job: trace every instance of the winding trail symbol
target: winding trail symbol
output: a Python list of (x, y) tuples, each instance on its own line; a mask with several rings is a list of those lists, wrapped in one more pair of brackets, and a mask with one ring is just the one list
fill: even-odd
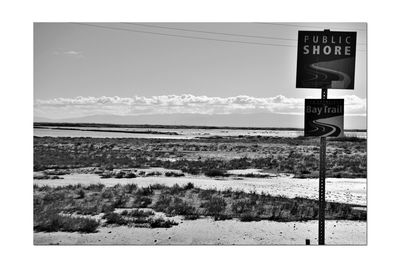
[[(328, 75), (326, 73), (337, 76), (338, 77), (337, 81), (332, 79), (332, 88), (346, 88), (350, 85), (351, 81), (352, 81), (350, 76), (346, 73), (339, 71), (316, 65), (319, 63), (315, 63), (310, 65), (310, 69), (311, 68), (318, 72), (317, 73), (317, 77), (321, 74), (325, 76), (322, 80), (326, 80)], [(336, 83), (340, 82), (340, 84)]]
[(313, 129), (309, 132), (312, 133), (318, 133), (318, 136), (323, 136), (321, 137), (332, 136), (337, 137), (341, 135), (342, 131), (341, 127), (337, 126), (334, 122), (340, 117), (338, 115), (337, 117), (333, 117), (321, 119), (317, 119), (312, 121)]

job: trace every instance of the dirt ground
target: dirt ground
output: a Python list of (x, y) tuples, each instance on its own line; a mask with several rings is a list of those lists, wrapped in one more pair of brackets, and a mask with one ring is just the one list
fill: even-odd
[[(97, 233), (87, 234), (59, 232), (51, 233), (43, 233), (45, 232), (34, 233), (34, 244), (37, 245), (305, 245), (305, 239), (310, 239), (312, 245), (317, 245), (317, 235), (318, 221), (298, 222), (288, 222), (288, 223), (269, 221), (249, 222), (242, 222), (235, 220), (218, 221), (208, 218), (201, 219), (193, 221), (184, 221), (179, 218), (173, 218), (182, 222), (178, 225), (171, 228), (157, 228), (153, 229), (147, 228), (138, 228), (122, 226), (114, 227), (101, 227)], [(325, 241), (327, 245), (367, 245), (367, 223), (358, 221), (326, 221), (326, 234)]]

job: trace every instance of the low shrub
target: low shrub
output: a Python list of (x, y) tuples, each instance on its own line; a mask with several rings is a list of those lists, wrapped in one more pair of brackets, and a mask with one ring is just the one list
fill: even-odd
[(146, 211), (142, 210), (139, 210), (135, 209), (137, 210), (133, 210), (127, 211), (129, 210), (124, 210), (121, 214), (121, 215), (129, 217), (136, 217), (134, 218), (146, 217), (153, 216), (155, 214), (154, 212), (150, 210)]
[(210, 215), (215, 217), (213, 218), (219, 218), (223, 213), (224, 212), (227, 205), (226, 201), (223, 198), (215, 196), (213, 197), (211, 197), (210, 200), (207, 201), (202, 203), (201, 206), (205, 209), (206, 215)]
[(150, 185), (149, 187), (139, 188), (141, 189), (137, 190), (136, 195), (141, 196), (149, 196), (153, 195), (154, 191), (153, 193), (153, 189)]
[(184, 173), (170, 172), (165, 172), (165, 176), (168, 177), (181, 177), (185, 176)]
[(104, 184), (99, 183), (97, 184), (92, 184), (88, 185), (85, 189), (91, 191), (95, 191), (99, 192), (102, 191), (105, 186)]
[(212, 189), (203, 189), (205, 190), (201, 190), (199, 194), (199, 198), (203, 199), (204, 200), (210, 200), (215, 193), (216, 195), (216, 190)]
[(188, 214), (184, 216), (184, 219), (187, 220), (195, 220), (199, 219), (200, 215), (197, 213), (193, 214)]
[(151, 176), (158, 176), (162, 175), (162, 173), (157, 171), (153, 171), (155, 172), (150, 172), (145, 174), (146, 177)]
[(174, 184), (173, 186), (166, 189), (166, 191), (168, 194), (175, 195), (180, 195), (185, 194), (183, 193), (187, 190), (185, 188), (178, 185), (179, 184)]
[(77, 193), (77, 199), (83, 199), (85, 196), (85, 191), (83, 189), (79, 189)]
[(172, 201), (172, 197), (167, 195), (160, 195), (159, 199), (157, 201), (154, 205), (154, 210), (161, 212), (165, 212), (169, 211), (168, 208), (169, 208)]
[(247, 213), (240, 215), (239, 219), (241, 220), (239, 221), (245, 222), (256, 221), (260, 221), (261, 219), (259, 215), (257, 215), (250, 213)]
[(165, 220), (161, 218), (157, 218), (155, 219), (151, 219), (150, 222), (150, 227), (153, 228), (169, 228), (175, 225), (178, 225), (178, 223), (174, 221), (170, 220), (169, 219)]
[(186, 190), (189, 190), (194, 188), (194, 184), (190, 182), (184, 186), (185, 191)]
[(124, 187), (124, 191), (127, 193), (132, 193), (137, 190), (138, 186), (135, 184), (126, 184)]
[(140, 208), (147, 208), (152, 202), (152, 198), (144, 196), (143, 196), (140, 195), (135, 198), (134, 203), (135, 207)]
[(162, 190), (168, 187), (166, 185), (158, 184), (154, 184), (149, 186), (152, 190)]
[(131, 173), (127, 173), (124, 177), (125, 178), (136, 178), (137, 177), (135, 173), (129, 172)]
[(195, 207), (190, 205), (189, 203), (182, 200), (183, 199), (177, 198), (175, 197), (169, 208), (169, 214), (174, 215), (191, 215), (196, 213), (196, 209)]
[(99, 225), (98, 221), (90, 218), (76, 217), (68, 215), (62, 215), (56, 210), (50, 210), (41, 213), (35, 212), (34, 221), (34, 231), (55, 232), (59, 231), (70, 232), (92, 233), (96, 232)]
[(239, 214), (246, 213), (252, 211), (253, 207), (253, 206), (249, 200), (239, 200), (241, 201), (236, 201), (233, 203), (232, 204), (231, 208), (233, 213), (235, 214)]
[(211, 169), (206, 171), (205, 170), (204, 174), (209, 177), (224, 177), (229, 176), (226, 172), (225, 170), (215, 169)]
[(130, 223), (128, 219), (127, 221), (121, 214), (114, 212), (110, 212), (112, 213), (106, 213), (102, 218), (106, 220), (106, 224), (123, 225), (127, 225)]

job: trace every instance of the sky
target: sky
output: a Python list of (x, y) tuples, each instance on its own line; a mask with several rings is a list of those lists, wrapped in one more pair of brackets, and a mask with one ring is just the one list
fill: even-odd
[[(34, 117), (61, 121), (66, 119), (97, 115), (142, 116), (148, 115), (187, 114), (228, 115), (269, 113), (277, 116), (281, 114), (298, 116), (301, 121), (304, 110), (304, 98), (320, 98), (320, 89), (296, 89), (297, 34), (299, 30), (322, 30), (357, 31), (355, 90), (329, 90), (328, 98), (345, 98), (345, 128), (366, 128), (366, 88), (367, 84), (366, 69), (366, 23), (287, 23), (34, 23)], [(350, 115), (352, 124), (346, 124), (346, 118)]]

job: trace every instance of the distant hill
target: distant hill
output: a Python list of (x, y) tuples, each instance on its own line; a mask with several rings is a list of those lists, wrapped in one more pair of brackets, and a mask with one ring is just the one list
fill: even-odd
[[(59, 122), (82, 123), (99, 123), (122, 124), (139, 124), (162, 125), (176, 125), (199, 126), (218, 126), (241, 127), (262, 127), (303, 128), (304, 118), (302, 115), (293, 115), (269, 113), (258, 113), (254, 114), (219, 114), (215, 115), (193, 114), (166, 114), (129, 116), (109, 115), (96, 115), (76, 118), (62, 119), (57, 120), (40, 117), (35, 117), (34, 122)], [(366, 129), (366, 117), (360, 116), (345, 116), (345, 129)]]

